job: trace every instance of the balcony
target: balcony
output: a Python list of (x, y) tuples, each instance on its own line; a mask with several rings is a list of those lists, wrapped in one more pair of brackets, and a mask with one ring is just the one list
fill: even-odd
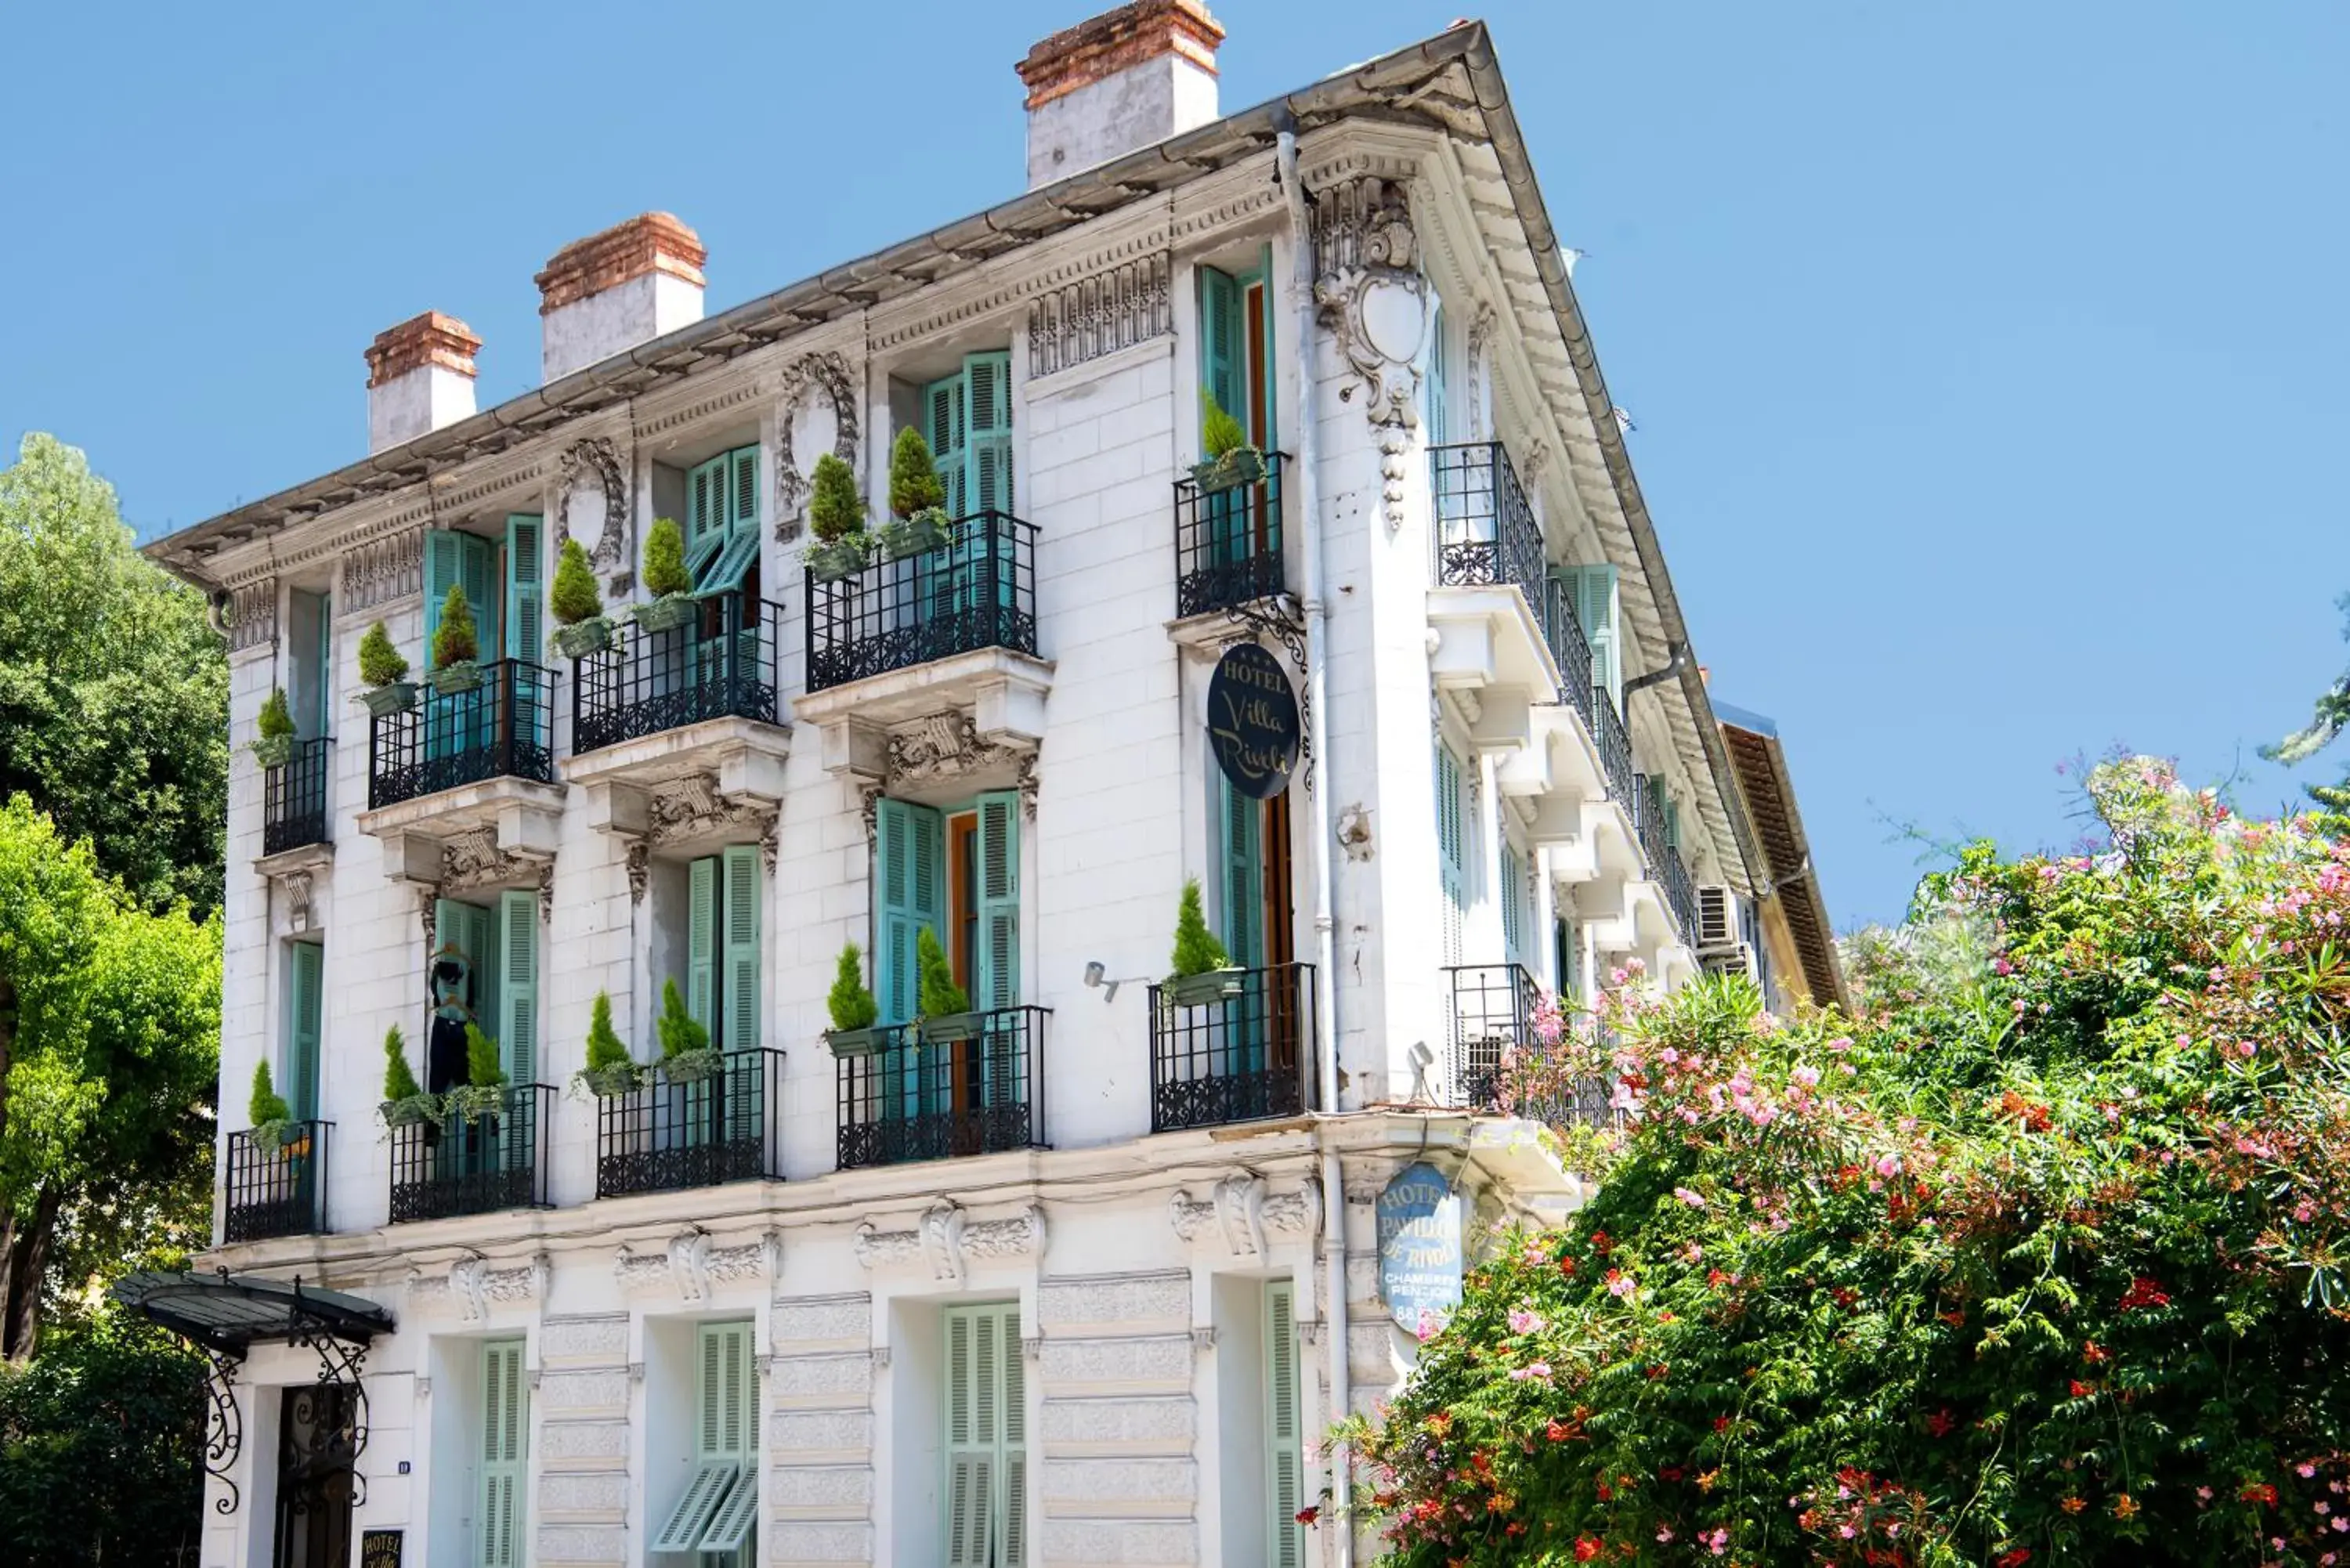
[(1309, 1088), (1315, 1037), (1315, 970), (1311, 965), (1293, 964), (1230, 972), (1226, 995), (1199, 1005), (1179, 1005), (1161, 985), (1149, 989), (1152, 1131), (1159, 1132), (1300, 1115), (1315, 1099)]
[(983, 649), (999, 649), (1036, 655), (1035, 527), (1003, 512), (983, 512), (956, 522), (950, 544), (920, 555), (874, 564), (847, 578), (826, 583), (807, 576), (806, 689), (814, 692)]
[(1543, 1001), (1542, 989), (1522, 965), (1451, 966), (1444, 971), (1451, 993), (1452, 1086), (1456, 1102), (1472, 1110), (1556, 1123), (1605, 1118), (1607, 1113), (1607, 1087), (1598, 1080), (1567, 1080), (1549, 1067), (1549, 1044), (1539, 1033), (1537, 1014)]
[(326, 1233), (325, 1179), (327, 1147), (332, 1123), (313, 1120), (290, 1123), (274, 1147), (264, 1148), (251, 1130), (231, 1132), (227, 1140), (225, 1197), (222, 1241), (232, 1243)]
[(1047, 1009), (1015, 1006), (980, 1013), (976, 1037), (960, 1042), (925, 1044), (920, 1025), (896, 1026), (870, 1054), (843, 1056), (837, 1063), (838, 1090), (837, 1168), (847, 1169), (1044, 1147), (1042, 1055)]
[(391, 1154), (390, 1218), (393, 1224), (549, 1205), (546, 1134), (552, 1119), (556, 1092), (550, 1085), (526, 1085), (505, 1088), (501, 1109), (476, 1118), (423, 1123), (390, 1128)]
[(740, 719), (773, 725), (778, 722), (777, 645), (783, 616), (781, 606), (729, 593), (702, 601), (699, 620), (666, 630), (623, 629), (609, 649), (573, 661), (573, 753), (580, 754), (715, 720)]
[(1496, 745), (1529, 740), (1534, 732), (1530, 705), (1556, 703), (1565, 690), (1565, 666), (1587, 668), (1590, 658), (1560, 589), (1549, 575), (1541, 532), (1505, 449), (1497, 441), (1433, 447), (1430, 451), (1435, 551), (1427, 613), (1438, 639), (1430, 667), (1440, 687), (1467, 697), (1472, 709), (1493, 708), (1503, 731), (1487, 738)]
[(1175, 483), (1174, 498), (1178, 619), (1209, 615), (1286, 592), (1281, 481), (1288, 455), (1276, 452), (1266, 454), (1267, 476), (1257, 483), (1203, 493), (1195, 480), (1187, 477)]
[(727, 1051), (714, 1073), (687, 1080), (673, 1080), (656, 1064), (652, 1081), (629, 1094), (598, 1097), (597, 1197), (603, 1199), (781, 1178), (780, 1120), (784, 1054), (772, 1049)]
[(1661, 888), (1668, 907), (1677, 925), (1679, 940), (1686, 945), (1693, 944), (1698, 929), (1695, 886), (1677, 846), (1669, 843), (1663, 814), (1652, 802), (1646, 788), (1638, 788), (1632, 795), (1636, 830), (1650, 878)]
[(328, 736), (297, 742), (292, 759), (284, 765), (265, 769), (263, 854), (267, 857), (331, 842), (328, 815), (328, 782), (331, 771), (332, 742)]
[(486, 780), (512, 778), (554, 784), (552, 733), (551, 671), (516, 659), (483, 665), (483, 682), (473, 690), (445, 695), (427, 686), (411, 709), (373, 717), (370, 726), (369, 805), (371, 812)]
[(1592, 693), (1592, 711), (1595, 721), (1594, 736), (1606, 778), (1607, 794), (1620, 803), (1637, 803), (1640, 787), (1635, 768), (1631, 741), (1613, 699), (1607, 692), (1595, 689)]

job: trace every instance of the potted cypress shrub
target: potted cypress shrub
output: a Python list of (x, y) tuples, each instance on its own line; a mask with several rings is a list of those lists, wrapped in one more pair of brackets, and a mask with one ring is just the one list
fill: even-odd
[(931, 448), (919, 429), (910, 425), (900, 431), (893, 443), (890, 461), (889, 504), (894, 520), (881, 529), (881, 551), (888, 560), (902, 559), (938, 549), (949, 541), (951, 521), (944, 508), (945, 489)]
[(1209, 1004), (1238, 994), (1243, 987), (1245, 971), (1234, 965), (1225, 947), (1209, 929), (1204, 918), (1201, 885), (1196, 877), (1187, 879), (1181, 891), (1172, 960), (1172, 971), (1159, 988), (1175, 1007), (1192, 1007)]
[(389, 1029), (383, 1044), (386, 1058), (382, 1104), (379, 1110), (387, 1129), (420, 1125), (438, 1118), (440, 1108), (439, 1097), (427, 1093), (418, 1083), (405, 1058), (404, 1038), (396, 1023)]
[(255, 1146), (265, 1154), (287, 1158), (307, 1150), (307, 1137), (296, 1134), (291, 1109), (286, 1101), (275, 1091), (270, 1065), (265, 1058), (256, 1063), (248, 1100), (248, 1118)]
[(261, 766), (270, 768), (283, 767), (292, 760), (296, 741), (296, 727), (283, 687), (274, 687), (257, 716), (257, 737), (248, 747)]
[(468, 1023), (465, 1027), (468, 1084), (450, 1088), (445, 1098), (446, 1116), (453, 1119), (474, 1124), (499, 1114), (504, 1107), (508, 1078), (501, 1062), (498, 1040), (485, 1034), (476, 1023)]
[(392, 643), (383, 620), (374, 621), (360, 641), (358, 655), (359, 670), (365, 688), (358, 700), (378, 717), (412, 709), (417, 698), (417, 686), (408, 680), (411, 666)]
[(610, 645), (613, 623), (605, 615), (596, 578), (584, 546), (575, 538), (563, 543), (550, 590), (549, 609), (558, 625), (551, 639), (558, 652), (575, 661), (601, 651)]
[(810, 526), (816, 542), (806, 551), (806, 563), (816, 582), (836, 582), (853, 576), (866, 566), (871, 545), (864, 531), (866, 503), (857, 489), (854, 471), (834, 452), (818, 456), (811, 476)]
[(433, 640), (432, 681), (437, 692), (445, 697), (474, 691), (483, 684), (484, 675), (479, 661), (478, 633), (473, 611), (462, 585), (452, 583), (442, 604)]
[(986, 1014), (972, 1010), (967, 992), (953, 981), (951, 966), (938, 939), (927, 926), (918, 934), (917, 955), (920, 982), (920, 1036), (926, 1044), (942, 1044), (971, 1040), (982, 1033)]
[(882, 1047), (895, 1032), (889, 1028), (877, 1026), (879, 1009), (874, 994), (863, 984), (860, 950), (854, 942), (846, 944), (838, 959), (836, 979), (827, 998), (831, 1028), (824, 1037), (836, 1058), (870, 1055)]
[(660, 1066), (664, 1077), (671, 1084), (695, 1083), (711, 1075), (720, 1067), (719, 1053), (712, 1048), (707, 1030), (691, 1015), (673, 978), (664, 981), (661, 1012), (656, 1024), (663, 1053)]
[(1193, 481), (1201, 493), (1213, 493), (1255, 483), (1264, 478), (1267, 467), (1263, 452), (1247, 441), (1245, 431), (1236, 418), (1222, 409), (1211, 394), (1203, 392), (1202, 447), (1205, 460), (1192, 466)]
[(612, 1097), (634, 1091), (642, 1085), (645, 1071), (634, 1062), (613, 1027), (608, 993), (599, 991), (594, 999), (586, 1045), (586, 1067), (575, 1076), (574, 1083), (597, 1097)]
[(691, 593), (694, 584), (684, 562), (682, 531), (674, 518), (657, 518), (648, 532), (643, 551), (641, 579), (646, 591), (655, 597), (633, 609), (632, 618), (648, 631), (670, 630), (686, 625), (697, 617), (700, 607)]

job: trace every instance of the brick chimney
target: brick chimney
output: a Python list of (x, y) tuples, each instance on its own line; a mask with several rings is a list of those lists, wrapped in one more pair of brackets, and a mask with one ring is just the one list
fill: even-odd
[(1028, 188), (1036, 189), (1218, 119), (1216, 50), (1226, 34), (1200, 0), (1136, 0), (1038, 42), (1015, 67), (1028, 92)]
[(376, 453), (468, 417), (475, 413), (475, 354), (483, 344), (463, 321), (436, 311), (427, 311), (379, 334), (368, 349), (369, 451)]
[(563, 247), (535, 278), (542, 295), (543, 382), (551, 382), (624, 350), (702, 319), (705, 250), (695, 233), (671, 213), (647, 213)]

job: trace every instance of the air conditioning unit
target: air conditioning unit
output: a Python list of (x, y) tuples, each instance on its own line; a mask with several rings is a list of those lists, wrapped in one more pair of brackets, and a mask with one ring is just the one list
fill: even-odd
[(1740, 941), (1721, 950), (1709, 951), (1700, 956), (1700, 963), (1707, 973), (1718, 975), (1738, 975), (1760, 985), (1761, 979), (1754, 951), (1751, 945)]
[(1721, 884), (1701, 884), (1696, 888), (1698, 918), (1697, 949), (1701, 953), (1730, 950), (1741, 944), (1747, 936), (1747, 912), (1744, 900), (1731, 886)]

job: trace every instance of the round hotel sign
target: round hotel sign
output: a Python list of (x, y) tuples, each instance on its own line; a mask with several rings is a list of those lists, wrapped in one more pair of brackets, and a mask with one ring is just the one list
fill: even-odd
[(1290, 680), (1278, 659), (1259, 645), (1243, 641), (1226, 649), (1215, 669), (1209, 691), (1209, 738), (1221, 769), (1235, 789), (1252, 798), (1268, 799), (1285, 789), (1297, 755), (1301, 732), (1299, 708)]

